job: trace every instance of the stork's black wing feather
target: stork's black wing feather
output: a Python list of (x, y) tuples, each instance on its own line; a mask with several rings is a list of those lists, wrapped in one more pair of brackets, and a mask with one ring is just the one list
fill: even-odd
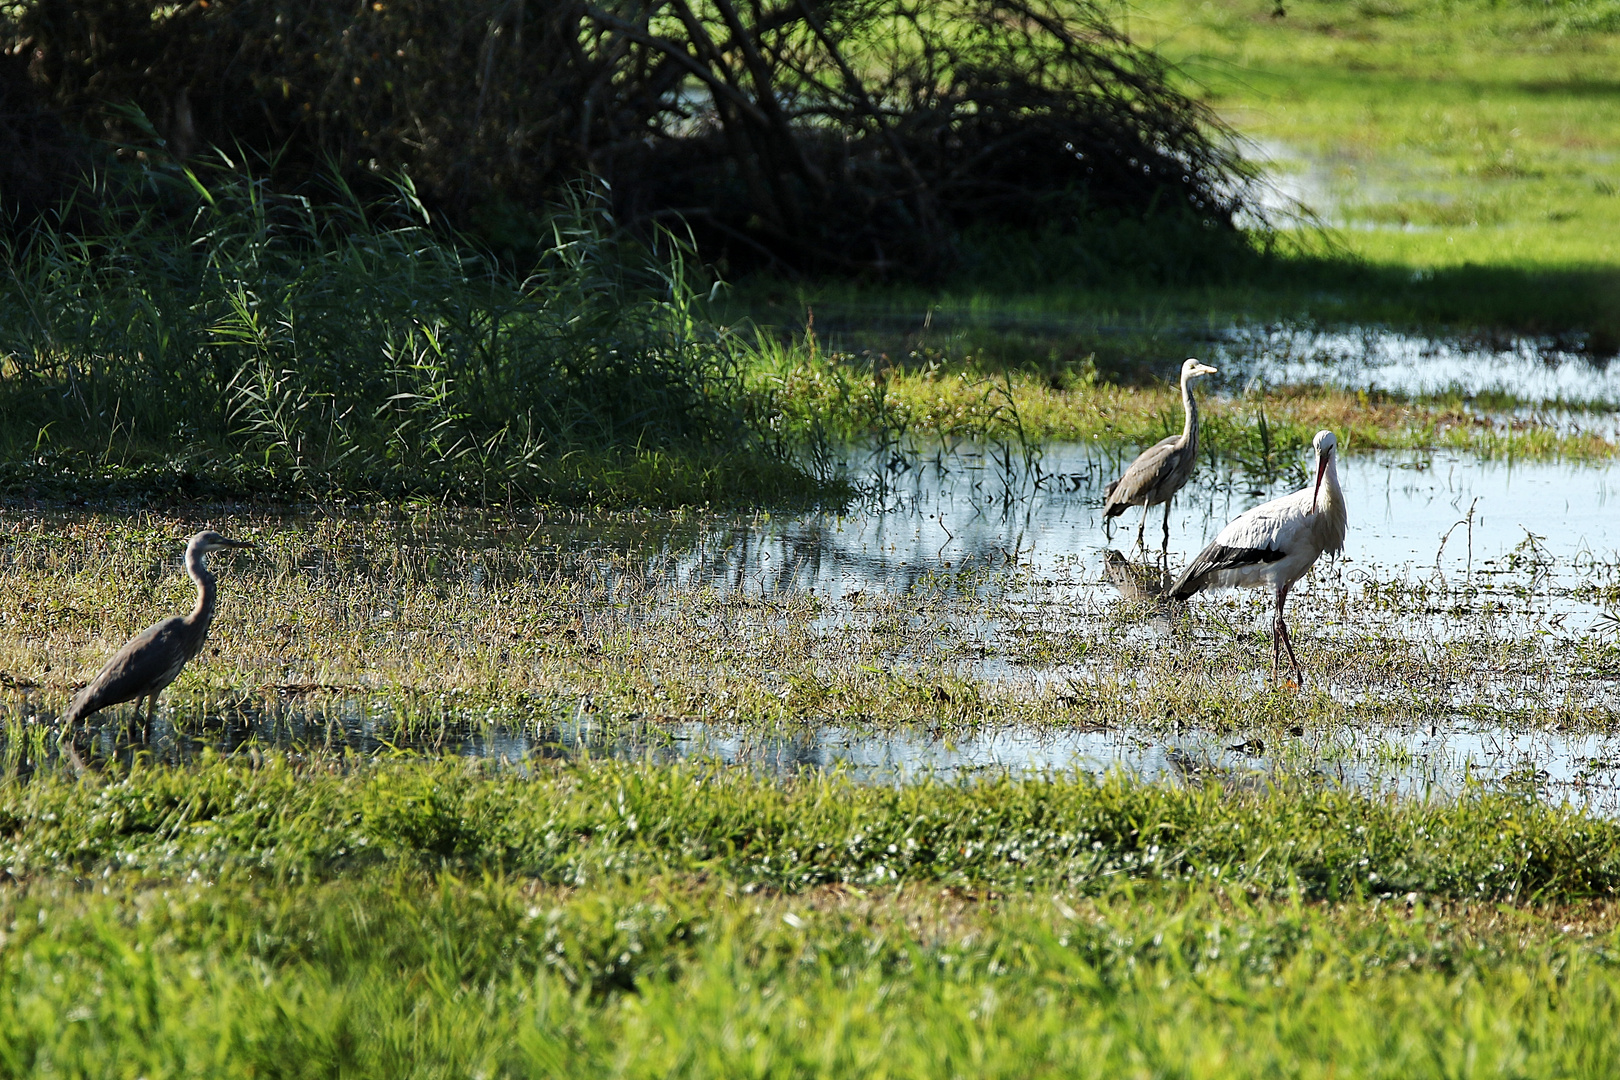
[(1213, 542), (1206, 547), (1182, 573), (1171, 587), (1170, 594), (1179, 599), (1184, 599), (1203, 589), (1209, 576), (1218, 571), (1276, 562), (1286, 557), (1286, 552), (1272, 548), (1232, 547)]

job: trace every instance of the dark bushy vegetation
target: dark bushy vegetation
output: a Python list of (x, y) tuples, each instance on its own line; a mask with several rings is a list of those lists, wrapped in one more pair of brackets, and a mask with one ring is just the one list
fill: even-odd
[(428, 495), (477, 500), (529, 496), (595, 501), (628, 496), (656, 503), (703, 501), (729, 484), (744, 492), (807, 482), (745, 412), (733, 340), (703, 317), (682, 244), (663, 232), (648, 247), (613, 238), (604, 212), (585, 198), (556, 208), (544, 257), (523, 279), (436, 234), (407, 184), (387, 203), (364, 205), (340, 185), (326, 201), (278, 196), (237, 172), (198, 179), (148, 172), (159, 187), (191, 181), (142, 211), (81, 212), (78, 230), (40, 228), (10, 251), (11, 285), (0, 293), (0, 443), (9, 487), (47, 491), (105, 481), (206, 493)]
[(252, 148), (273, 161), (272, 176), (285, 189), (338, 161), (351, 184), (408, 170), (428, 204), (512, 252), (530, 249), (538, 231), (533, 209), (584, 174), (609, 180), (619, 220), (645, 228), (678, 214), (690, 223), (705, 256), (733, 270), (749, 266), (908, 275), (932, 275), (954, 264), (960, 230), (969, 225), (1078, 233), (1121, 220), (1166, 220), (1174, 232), (1211, 233), (1238, 242), (1233, 219), (1250, 205), (1251, 175), (1208, 110), (1170, 88), (1163, 63), (1115, 29), (1099, 5), (1083, 0), (746, 0), (696, 4), (681, 0), (393, 0), (345, 5), (296, 0), (221, 0), (175, 5), (119, 0), (35, 0), (10, 8), (0, 30), (28, 60), (32, 81), (70, 121), (119, 143), (142, 135), (130, 104), (152, 119), (168, 152), (183, 161), (210, 146)]

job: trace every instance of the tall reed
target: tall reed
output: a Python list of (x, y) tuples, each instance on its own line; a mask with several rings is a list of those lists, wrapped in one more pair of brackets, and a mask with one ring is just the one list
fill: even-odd
[(751, 471), (796, 476), (786, 447), (764, 439), (742, 401), (737, 350), (728, 334), (709, 320), (687, 246), (667, 230), (640, 244), (617, 234), (603, 202), (584, 189), (551, 211), (549, 236), (532, 270), (521, 276), (436, 229), (407, 179), (395, 183), (393, 198), (368, 204), (335, 180), (323, 197), (277, 194), (239, 170), (221, 168), (202, 176), (185, 171), (186, 190), (120, 210), (77, 215), (91, 227), (45, 227), (8, 253), (10, 284), (0, 295), (0, 445), (11, 472), (34, 483), (65, 457), (68, 471), (208, 478), (229, 487), (311, 494), (445, 495), (464, 499), (552, 494), (592, 472), (621, 478), (659, 474), (672, 458), (707, 470), (728, 460)]

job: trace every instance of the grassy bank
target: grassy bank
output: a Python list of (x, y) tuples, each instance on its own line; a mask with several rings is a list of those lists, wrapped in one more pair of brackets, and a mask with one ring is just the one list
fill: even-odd
[[(914, 352), (894, 363), (885, 355), (828, 354), (800, 345), (762, 348), (749, 378), (771, 407), (781, 429), (807, 441), (828, 436), (862, 445), (875, 439), (897, 443), (911, 437), (1038, 446), (1054, 440), (1093, 442), (1130, 451), (1180, 432), (1184, 421), (1179, 387), (1161, 379), (1121, 385), (1102, 378), (1091, 356), (1011, 367), (984, 356), (953, 360), (936, 352)], [(1597, 431), (1515, 413), (1523, 404), (1505, 395), (1466, 396), (1458, 392), (1417, 397), (1319, 387), (1298, 387), (1233, 394), (1212, 392), (1204, 381), (1194, 386), (1201, 401), (1200, 445), (1212, 456), (1246, 459), (1295, 454), (1322, 428), (1333, 429), (1348, 452), (1390, 449), (1450, 449), (1493, 457), (1601, 461), (1613, 457), (1615, 444)], [(1590, 418), (1596, 428), (1608, 410), (1599, 408)]]
[[(1298, 199), (1318, 215), (1328, 231), (1282, 227), (1276, 259), (1198, 250), (1129, 222), (1088, 222), (1077, 236), (1065, 236), (1057, 221), (1046, 235), (964, 235), (956, 275), (932, 286), (754, 281), (744, 291), (744, 307), (779, 325), (802, 326), (806, 307), (851, 328), (854, 345), (896, 352), (892, 321), (899, 314), (916, 331), (928, 314), (980, 326), (974, 348), (993, 359), (1042, 358), (1051, 347), (1136, 371), (1152, 357), (1198, 355), (1195, 341), (1238, 322), (1377, 323), (1438, 334), (1548, 335), (1608, 357), (1620, 341), (1620, 176), (1614, 169), (1620, 119), (1612, 84), (1620, 34), (1611, 6), (1572, 0), (1537, 5), (1438, 0), (1349, 5), (1321, 0), (1269, 4), (1220, 0), (1142, 0), (1117, 9), (1124, 29), (1178, 65), (1183, 88), (1207, 101), (1244, 136), (1278, 182), (1281, 197)], [(997, 332), (989, 328), (1022, 322), (1036, 327)], [(1065, 324), (1053, 333), (1039, 330), (1042, 319)]]
[(0, 793), (10, 879), (0, 890), (7, 935), (0, 953), (0, 1053), (12, 1071), (102, 1072), (115, 1062), (154, 1075), (684, 1075), (1029, 1075), (1085, 1063), (1094, 1075), (1220, 1076), (1285, 1068), (1295, 1075), (1603, 1075), (1616, 1060), (1615, 915), (1604, 894), (1616, 879), (1620, 838), (1613, 827), (1502, 798), (1423, 807), (1306, 791), (1249, 796), (1083, 781), (891, 790), (811, 778), (786, 787), (703, 770), (590, 766), (502, 778), (452, 763), (299, 773), (274, 760), (258, 771), (215, 763), (69, 782), (46, 780)]

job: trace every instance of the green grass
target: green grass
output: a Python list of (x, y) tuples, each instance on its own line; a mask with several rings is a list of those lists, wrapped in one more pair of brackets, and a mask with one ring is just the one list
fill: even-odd
[(45, 775), (9, 787), (0, 800), (0, 854), (12, 877), (99, 873), (109, 868), (159, 875), (322, 879), (372, 866), (407, 865), (516, 874), (555, 886), (580, 886), (647, 874), (702, 873), (790, 892), (831, 884), (880, 886), (914, 882), (975, 888), (1097, 890), (1117, 880), (1221, 882), (1263, 893), (1334, 899), (1413, 893), (1451, 898), (1565, 902), (1620, 890), (1620, 826), (1513, 794), (1474, 794), (1456, 800), (1396, 801), (1313, 784), (1251, 792), (1074, 776), (952, 784), (863, 785), (837, 775), (810, 773), (786, 782), (721, 767), (604, 763), (554, 768), (535, 761), (529, 776), (501, 775), (456, 760), (344, 768), (342, 759), (299, 769), (272, 755), (267, 766), (211, 759), (187, 768), (141, 768), (84, 782)]
[(1306, 790), (1246, 795), (1072, 779), (891, 790), (811, 777), (787, 786), (699, 768), (593, 766), (502, 777), (457, 762), (295, 770), (275, 758), (258, 770), (216, 762), (70, 781), (45, 778), (0, 793), (9, 882), (0, 889), (0, 1057), (9, 1073), (102, 1074), (115, 1067), (155, 1075), (1062, 1076), (1083, 1060), (1089, 1075), (1605, 1076), (1614, 1067), (1620, 998), (1615, 907), (1604, 896), (1620, 878), (1620, 830), (1502, 796), (1423, 806)]
[[(1035, 448), (1054, 440), (1090, 442), (1133, 450), (1180, 432), (1185, 421), (1178, 387), (1164, 382), (1119, 385), (1102, 377), (1093, 358), (1051, 358), (1013, 368), (982, 353), (954, 361), (938, 351), (912, 352), (895, 362), (881, 356), (822, 353), (802, 347), (762, 350), (749, 378), (770, 403), (780, 429), (809, 443), (829, 435), (849, 442), (962, 439)], [(1395, 394), (1306, 387), (1228, 395), (1213, 394), (1200, 382), (1200, 445), (1213, 457), (1245, 459), (1298, 452), (1324, 427), (1335, 431), (1347, 452), (1393, 449), (1451, 449), (1486, 457), (1604, 461), (1614, 457), (1615, 443), (1593, 431), (1564, 429), (1540, 420), (1512, 419), (1515, 400), (1481, 401), (1454, 392), (1413, 398)]]
[(1133, 223), (1086, 222), (1079, 236), (964, 236), (961, 266), (944, 281), (927, 285), (748, 281), (739, 292), (738, 306), (775, 325), (802, 328), (807, 307), (850, 328), (843, 345), (903, 354), (918, 338), (885, 331), (879, 319), (900, 313), (914, 328), (927, 313), (972, 335), (957, 350), (1012, 364), (1048, 355), (1094, 355), (1105, 370), (1133, 377), (1197, 351), (1207, 332), (1249, 322), (1377, 323), (1431, 334), (1556, 334), (1606, 357), (1620, 346), (1620, 99), (1613, 91), (1620, 28), (1609, 5), (1572, 3), (1529, 4), (1455, 0), (1351, 4), (1313, 0), (1284, 4), (1284, 18), (1258, 0), (1143, 0), (1114, 9), (1131, 34), (1180, 65), (1183, 87), (1210, 102), (1329, 226), (1327, 234), (1283, 228), (1279, 256), (1268, 259), (1191, 246)]
[(1620, 259), (1614, 154), (1620, 147), (1620, 106), (1612, 92), (1614, 63), (1620, 55), (1620, 24), (1611, 17), (1589, 18), (1598, 6), (1564, 2), (1532, 5), (1430, 0), (1389, 4), (1289, 3), (1282, 18), (1255, 4), (1166, 1), (1133, 4), (1126, 19), (1134, 34), (1169, 55), (1245, 133), (1294, 160), (1293, 175), (1329, 204), (1317, 208), (1350, 228), (1343, 236), (1350, 248), (1373, 259), (1436, 267), (1473, 263), (1549, 268), (1614, 267)]
[(163, 492), (198, 497), (257, 495), (289, 501), (317, 497), (681, 505), (689, 502), (839, 497), (843, 490), (805, 474), (788, 448), (762, 427), (741, 390), (741, 345), (708, 318), (689, 250), (667, 234), (638, 243), (615, 233), (603, 207), (585, 197), (552, 209), (550, 242), (521, 276), (436, 229), (406, 182), (392, 203), (365, 206), (341, 188), (324, 198), (276, 195), (242, 172), (220, 167), (203, 175), (146, 174), (161, 190), (130, 210), (109, 190), (109, 206), (62, 226), (40, 226), (9, 251), (9, 279), (0, 293), (0, 490), (50, 497)]

